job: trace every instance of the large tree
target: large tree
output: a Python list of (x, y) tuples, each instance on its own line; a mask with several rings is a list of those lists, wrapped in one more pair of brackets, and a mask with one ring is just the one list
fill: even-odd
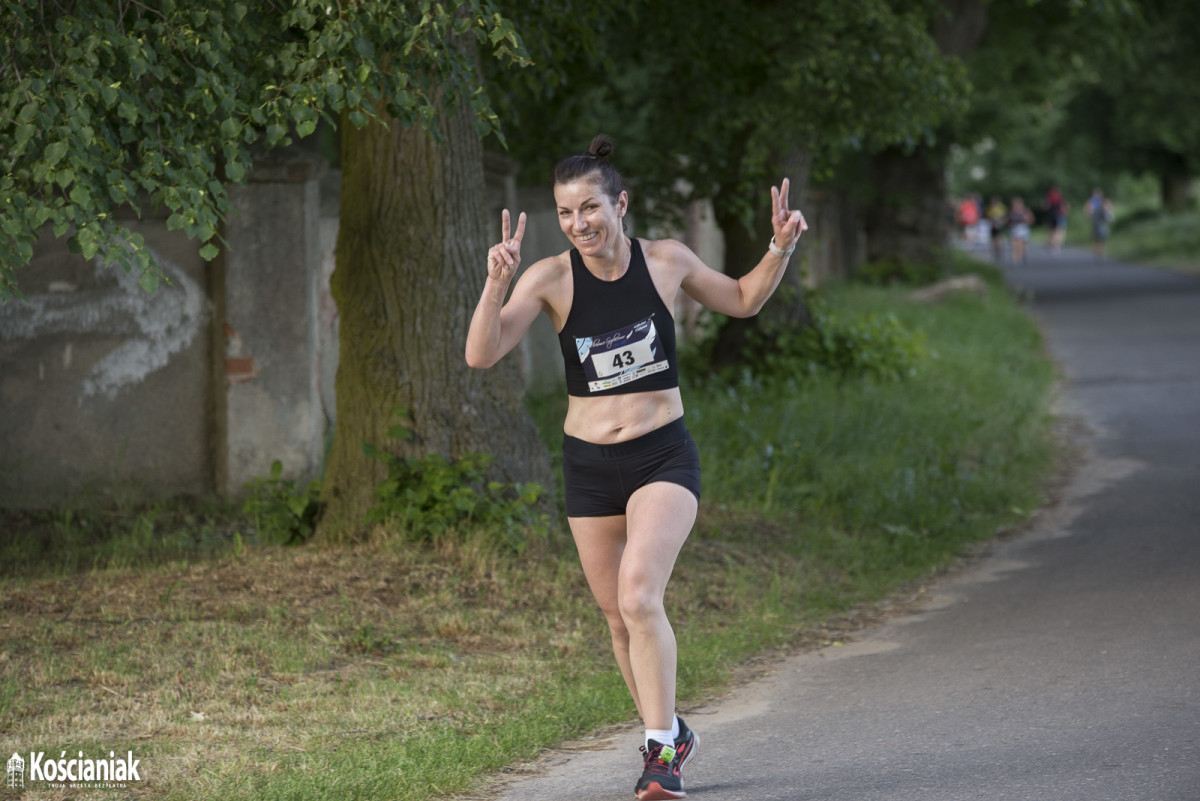
[[(928, 30), (935, 5), (931, 0), (841, 2), (837, 0), (814, 0), (801, 5), (773, 0), (738, 4), (715, 0), (644, 0), (626, 5), (622, 19), (603, 26), (602, 59), (580, 59), (571, 66), (559, 92), (550, 98), (545, 87), (518, 86), (510, 111), (513, 146), (522, 160), (547, 175), (550, 157), (581, 146), (601, 129), (617, 137), (619, 163), (631, 179), (634, 208), (640, 220), (671, 220), (691, 199), (712, 198), (726, 243), (726, 269), (736, 276), (748, 271), (763, 257), (770, 234), (767, 187), (790, 173), (793, 205), (801, 203), (810, 171), (825, 172), (846, 152), (923, 139), (940, 121), (960, 108), (961, 70), (953, 60), (940, 56)], [(767, 307), (785, 321), (804, 318), (798, 292)], [(789, 281), (799, 281), (799, 269), (789, 271)]]
[(871, 153), (861, 190), (868, 243), (867, 260), (939, 261), (949, 238), (945, 176), (952, 144), (971, 146), (980, 140), (1003, 141), (1018, 127), (1028, 125), (1029, 115), (1046, 114), (1045, 106), (1060, 95), (1065, 82), (1076, 76), (1082, 59), (1110, 57), (1124, 44), (1133, 16), (1132, 0), (940, 0), (941, 7), (931, 20), (931, 31), (942, 53), (962, 59), (967, 66), (971, 87), (967, 112), (949, 119), (923, 140)]
[(395, 409), (407, 409), (415, 451), (457, 455), (475, 452), (497, 453), (501, 470), (509, 481), (535, 480), (550, 486), (548, 455), (522, 405), (523, 383), (516, 362), (508, 359), (487, 372), (467, 369), (461, 349), (482, 281), (480, 259), (495, 232), (486, 225), (481, 199), (484, 195), (482, 147), (470, 109), (461, 106), (438, 110), (436, 129), (374, 124), (344, 131), (342, 142), (343, 189), (333, 293), (342, 316), (339, 331), (341, 357), (337, 377), (338, 428), (326, 472), (323, 533), (355, 533), (373, 500), (371, 489), (386, 476), (386, 466), (364, 454), (361, 443), (382, 443), (395, 424)]
[(195, 238), (206, 259), (218, 254), (222, 219), (231, 210), (225, 184), (244, 180), (258, 152), (313, 133), (320, 118), (348, 123), (342, 201), (347, 227), (340, 237), (335, 281), (343, 334), (338, 385), (338, 445), (326, 477), (329, 535), (358, 535), (379, 469), (361, 452), (362, 444), (384, 445), (395, 408), (407, 408), (416, 437), (406, 448), (438, 450), (450, 456), (487, 446), (510, 477), (548, 481), (547, 459), (519, 405), (520, 380), (512, 370), (470, 378), (461, 357), (472, 278), (486, 259), (479, 135), (491, 130), (496, 119), (479, 84), (475, 49), (508, 62), (521, 59), (522, 45), (512, 25), (485, 0), (362, 0), (332, 4), (319, 0), (295, 0), (288, 4), (221, 1), (200, 5), (170, 0), (15, 0), (0, 10), (0, 164), (0, 301), (19, 294), (17, 278), (40, 231), (48, 226), (83, 255), (139, 272), (144, 286), (152, 291), (162, 276), (141, 239), (113, 222), (120, 207), (166, 206), (169, 226)]
[(1195, 111), (1200, 105), (1200, 53), (1195, 36), (1200, 29), (1200, 5), (1190, 0), (1139, 0), (1136, 14), (1130, 16), (1126, 39), (1084, 65), (1063, 120), (1058, 141), (1082, 140), (1088, 143), (1096, 168), (1106, 171), (1148, 172), (1158, 179), (1164, 208), (1179, 211), (1190, 201), (1192, 178), (1200, 168), (1200, 117)]

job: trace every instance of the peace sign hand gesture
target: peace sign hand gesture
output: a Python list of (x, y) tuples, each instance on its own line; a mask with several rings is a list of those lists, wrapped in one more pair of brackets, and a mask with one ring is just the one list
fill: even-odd
[(802, 213), (798, 210), (788, 211), (788, 197), (790, 182), (788, 178), (784, 178), (779, 188), (772, 186), (772, 224), (774, 232), (774, 245), (785, 253), (790, 254), (798, 241), (802, 233), (808, 229), (807, 223)]
[(488, 254), (488, 276), (493, 280), (507, 282), (511, 280), (520, 264), (520, 249), (525, 230), (526, 216), (524, 212), (520, 213), (515, 235), (510, 236), (511, 226), (510, 212), (505, 208), (502, 213), (502, 241), (489, 249)]

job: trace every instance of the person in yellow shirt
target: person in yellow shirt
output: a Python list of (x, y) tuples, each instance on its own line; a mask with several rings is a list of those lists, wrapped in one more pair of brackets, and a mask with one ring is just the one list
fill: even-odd
[(993, 257), (997, 263), (1001, 260), (1003, 253), (1003, 235), (1007, 229), (1008, 215), (1007, 208), (999, 196), (993, 196), (985, 212), (985, 216), (989, 222), (991, 230), (991, 245)]

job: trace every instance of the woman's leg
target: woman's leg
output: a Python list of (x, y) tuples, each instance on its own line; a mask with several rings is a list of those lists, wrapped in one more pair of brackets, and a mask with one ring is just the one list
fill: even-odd
[(590, 588), (609, 626), (615, 658), (640, 716), (644, 716), (629, 658), (629, 634), (620, 613), (618, 602), (618, 579), (622, 558), (626, 545), (626, 516), (603, 517), (570, 517), (568, 521), (577, 549), (582, 567)]
[(657, 481), (636, 491), (628, 503), (626, 516), (568, 518), (588, 584), (609, 625), (615, 658), (640, 715), (648, 729), (671, 729), (674, 717), (676, 653), (674, 636), (662, 605), (666, 586), (678, 554), (694, 523), (698, 504), (694, 494), (679, 485)]
[(639, 701), (639, 709), (647, 729), (670, 730), (674, 722), (676, 681), (676, 641), (664, 607), (665, 590), (681, 547), (689, 535), (696, 516), (698, 503), (695, 495), (681, 485), (656, 481), (643, 487), (632, 495), (627, 507), (627, 541), (618, 576), (618, 607), (628, 635), (630, 663)]

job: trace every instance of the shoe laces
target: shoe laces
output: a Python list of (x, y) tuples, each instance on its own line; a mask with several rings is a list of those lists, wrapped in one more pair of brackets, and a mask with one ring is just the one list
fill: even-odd
[(676, 751), (673, 746), (658, 744), (648, 750), (645, 746), (639, 747), (645, 759), (645, 770), (652, 773), (673, 774), (673, 769)]

